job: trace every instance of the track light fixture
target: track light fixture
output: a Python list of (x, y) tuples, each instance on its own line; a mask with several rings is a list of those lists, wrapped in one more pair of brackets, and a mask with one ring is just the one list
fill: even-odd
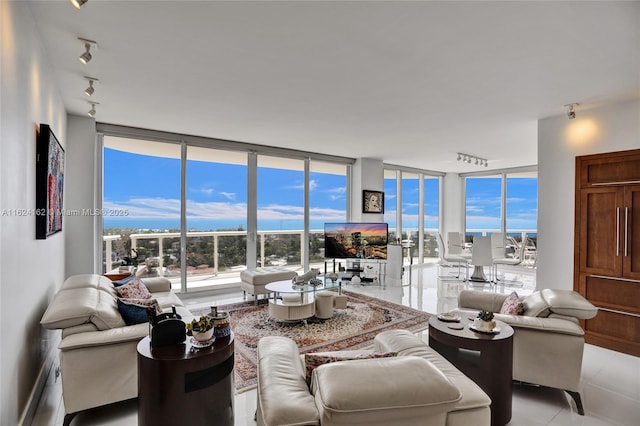
[(91, 117), (94, 117), (96, 113), (96, 111), (95, 106), (100, 104), (97, 102), (89, 102), (90, 106), (91, 104), (91, 109), (89, 110), (87, 114)]
[(576, 116), (575, 107), (579, 105), (579, 103), (571, 103), (569, 104), (563, 105), (568, 108), (567, 115), (569, 119), (575, 119)]
[(462, 161), (471, 165), (472, 161), (475, 161), (475, 165), (484, 166), (484, 167), (488, 167), (488, 160), (477, 156), (463, 153), (457, 153), (457, 161)]
[(93, 82), (100, 81), (96, 78), (85, 76), (84, 78), (88, 80), (89, 82), (89, 86), (84, 90), (85, 95), (90, 96), (88, 97), (92, 96), (95, 90), (93, 84), (95, 83)]
[(88, 0), (70, 0), (71, 4), (78, 10), (82, 8), (84, 4), (88, 2)]
[(92, 46), (96, 48), (97, 48), (97, 43), (94, 41), (82, 38), (77, 38), (83, 43), (85, 50), (85, 52), (80, 55), (79, 59), (83, 64), (87, 64), (92, 59), (92, 55), (90, 52), (90, 50)]

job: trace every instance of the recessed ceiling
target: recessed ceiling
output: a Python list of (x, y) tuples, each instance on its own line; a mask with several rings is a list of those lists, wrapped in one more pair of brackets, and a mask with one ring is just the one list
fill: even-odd
[[(351, 157), (377, 158), (392, 164), (446, 172), (471, 172), (488, 169), (456, 161), (457, 151), (488, 159), (490, 169), (537, 165), (537, 120), (566, 113), (565, 104), (579, 102), (578, 110), (604, 103), (640, 97), (640, 2), (372, 2), (360, 1), (338, 2), (104, 1), (91, 0), (79, 11), (67, 1), (30, 1), (30, 6), (68, 112), (84, 116), (88, 110), (85, 75), (99, 78), (92, 100), (98, 101), (96, 121)], [(76, 59), (85, 50), (78, 37), (94, 40), (99, 44), (87, 66)]]

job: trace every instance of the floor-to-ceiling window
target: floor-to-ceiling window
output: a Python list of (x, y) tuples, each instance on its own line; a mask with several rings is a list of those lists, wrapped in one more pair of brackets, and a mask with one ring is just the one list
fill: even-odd
[(384, 171), (385, 212), (384, 219), (389, 225), (390, 241), (401, 242), (405, 247), (404, 252), (406, 258), (410, 254), (417, 262), (422, 263), (428, 258), (438, 258), (436, 235), (439, 225), (440, 187), (440, 173), (423, 171), (405, 170), (396, 166), (387, 166)]
[(438, 259), (437, 244), (437, 235), (439, 228), (440, 220), (439, 216), (440, 200), (440, 178), (432, 176), (423, 176), (424, 185), (423, 200), (424, 211), (423, 215), (424, 237), (424, 248), (423, 255), (425, 259)]
[(259, 155), (258, 159), (257, 180), (257, 224), (260, 241), (257, 248), (258, 264), (265, 266), (301, 266), (303, 254), (301, 250), (304, 232), (304, 187), (305, 183), (304, 168), (304, 161), (296, 159)]
[[(508, 236), (513, 238), (517, 244), (521, 244), (526, 235), (526, 242), (523, 248), (523, 263), (530, 266), (535, 266), (537, 241), (537, 205), (538, 183), (537, 174), (532, 172), (525, 172), (521, 173), (511, 173), (506, 175), (506, 232)], [(508, 254), (519, 255), (512, 245), (508, 245)]]
[[(297, 270), (309, 266), (307, 259), (319, 266), (324, 261), (323, 242), (324, 222), (346, 222), (347, 216), (348, 173), (352, 159), (323, 155), (292, 153), (293, 159), (286, 150), (226, 141), (213, 140), (99, 124), (99, 137), (102, 142), (102, 203), (104, 208), (127, 213), (116, 217), (103, 217), (103, 271), (109, 271), (130, 260), (132, 248), (139, 254), (137, 260), (146, 270), (146, 275), (158, 275), (170, 278), (175, 290), (188, 291), (239, 281), (239, 273), (252, 263), (258, 265), (280, 265)], [(158, 136), (163, 142), (142, 138), (148, 133), (154, 139)], [(131, 139), (119, 136), (124, 133), (136, 135)]]
[[(474, 235), (488, 235), (492, 232), (505, 232), (507, 236), (506, 251), (506, 256), (518, 256), (521, 249), (525, 259), (524, 264), (535, 265), (537, 234), (537, 169), (533, 166), (516, 170), (512, 169), (489, 175), (482, 173), (476, 176), (472, 173), (465, 174), (466, 212), (465, 220), (467, 242), (470, 242)], [(526, 240), (526, 245), (520, 244)]]
[(466, 241), (471, 242), (473, 236), (486, 234), (487, 235), (492, 231), (496, 232), (501, 230), (502, 194), (502, 177), (499, 175), (493, 176), (467, 177), (465, 183), (465, 188), (466, 198), (465, 202), (466, 224)]
[(384, 221), (388, 224), (389, 242), (398, 242), (401, 238), (398, 229), (398, 224), (397, 215), (398, 211), (397, 206), (397, 171), (390, 169), (384, 169), (384, 180), (383, 184), (384, 196)]
[(174, 264), (180, 251), (180, 239), (163, 239), (162, 234), (180, 232), (181, 156), (181, 148), (179, 144), (163, 143), (121, 138), (109, 138), (104, 141), (103, 160), (103, 174), (109, 178), (103, 181), (103, 211), (111, 211), (124, 212), (120, 216), (103, 216), (103, 231), (105, 236), (112, 236), (104, 238), (104, 271), (109, 271), (125, 263), (138, 263), (146, 268), (146, 275), (162, 275), (166, 272), (162, 262)]
[(316, 161), (310, 161), (309, 190), (309, 218), (310, 222), (309, 239), (309, 258), (311, 267), (323, 268), (324, 256), (324, 223), (338, 223), (347, 221), (347, 165)]
[[(216, 278), (217, 283), (237, 281), (238, 272), (246, 267), (247, 193), (247, 154), (243, 152), (228, 151), (188, 145), (186, 157), (186, 178), (185, 187), (186, 209), (186, 280), (188, 289), (194, 289), (209, 283), (212, 278)], [(179, 261), (175, 264), (179, 270), (181, 266)]]

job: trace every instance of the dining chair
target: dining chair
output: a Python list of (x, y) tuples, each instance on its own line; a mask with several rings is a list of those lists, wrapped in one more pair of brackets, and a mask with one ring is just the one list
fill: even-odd
[(460, 279), (462, 265), (464, 264), (465, 270), (465, 281), (468, 281), (468, 271), (469, 259), (466, 258), (459, 255), (453, 254), (447, 248), (444, 243), (441, 233), (437, 233), (437, 242), (440, 260), (443, 264), (452, 263), (457, 263), (458, 267), (458, 271), (455, 277)]
[(508, 265), (515, 266), (521, 264), (524, 260), (526, 248), (528, 237), (525, 235), (522, 242), (519, 244), (513, 240), (516, 245), (516, 250), (517, 256), (513, 258), (506, 258), (508, 257), (498, 258), (493, 260), (494, 267), (496, 279), (497, 281), (498, 271), (498, 265)]
[(473, 245), (471, 263), (474, 267), (474, 272), (471, 278), (471, 281), (482, 282), (487, 282), (486, 276), (484, 273), (484, 267), (487, 266), (493, 267), (493, 257), (491, 241), (491, 236), (474, 236), (473, 241)]

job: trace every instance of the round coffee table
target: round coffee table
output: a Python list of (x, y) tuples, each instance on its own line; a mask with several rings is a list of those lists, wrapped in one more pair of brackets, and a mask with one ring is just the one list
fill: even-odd
[[(491, 426), (504, 426), (511, 420), (512, 411), (513, 330), (511, 326), (501, 321), (495, 321), (500, 332), (496, 334), (489, 334), (472, 331), (469, 327), (469, 319), (463, 317), (459, 323), (445, 322), (438, 319), (435, 314), (429, 318), (429, 346), (433, 348), (482, 388), (491, 400)], [(450, 327), (463, 326), (458, 330)]]
[(308, 284), (297, 285), (290, 280), (276, 281), (268, 284), (264, 287), (267, 291), (273, 293), (273, 298), (269, 300), (269, 316), (276, 319), (284, 321), (294, 321), (305, 320), (311, 317), (315, 314), (315, 292), (317, 291), (340, 287), (340, 282), (320, 277), (322, 284), (315, 286)]

